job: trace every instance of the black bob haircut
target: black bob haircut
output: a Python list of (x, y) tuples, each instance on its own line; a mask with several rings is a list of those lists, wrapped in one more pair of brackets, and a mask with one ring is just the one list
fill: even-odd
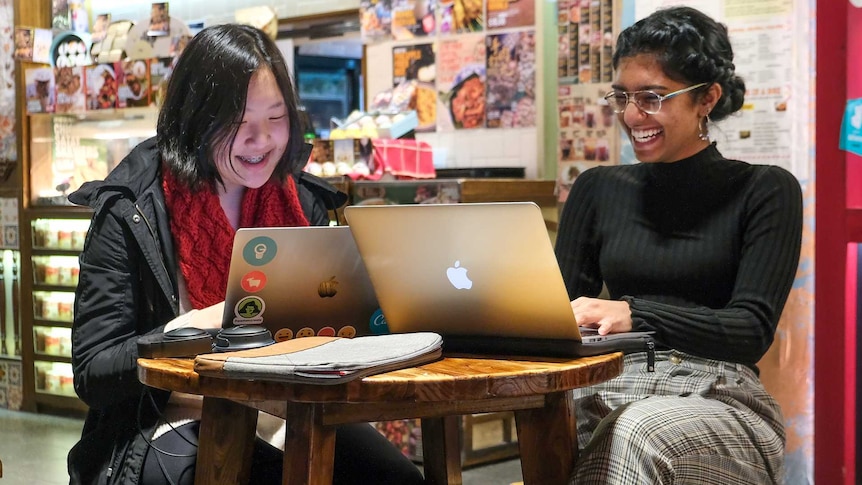
[[(660, 9), (623, 30), (618, 37), (613, 58), (613, 65), (616, 70), (622, 58), (646, 54), (654, 56), (667, 76), (677, 81), (691, 84), (706, 83), (716, 83), (722, 86), (722, 95), (709, 116), (714, 121), (719, 121), (742, 108), (746, 86), (742, 78), (735, 74), (734, 55), (726, 26), (694, 8), (681, 6)], [(702, 92), (705, 87), (695, 91)]]
[(295, 89), (283, 56), (273, 40), (257, 28), (236, 24), (223, 24), (205, 28), (192, 38), (179, 57), (169, 79), (163, 103), (159, 112), (157, 128), (157, 142), (163, 163), (176, 179), (193, 190), (204, 188), (215, 190), (217, 184), (223, 183), (214, 163), (218, 155), (231, 157), (230, 151), (246, 107), (248, 86), (253, 75), (259, 70), (268, 69), (274, 76), (284, 99), (289, 123), (289, 143), (273, 175), (282, 183), (289, 174), (297, 174), (308, 160), (301, 160), (304, 146), (302, 123), (299, 117)]

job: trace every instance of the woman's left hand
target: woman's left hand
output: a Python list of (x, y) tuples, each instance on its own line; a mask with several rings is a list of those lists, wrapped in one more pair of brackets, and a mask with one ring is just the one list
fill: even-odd
[(579, 297), (570, 303), (578, 325), (598, 329), (599, 334), (604, 335), (615, 333), (627, 332), (632, 330), (632, 323), (631, 310), (627, 302), (586, 297)]

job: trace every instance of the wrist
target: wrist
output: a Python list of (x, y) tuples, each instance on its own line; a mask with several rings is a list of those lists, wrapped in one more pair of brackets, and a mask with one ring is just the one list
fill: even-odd
[(192, 316), (199, 310), (193, 309), (178, 316), (166, 324), (164, 331), (167, 332), (174, 329), (188, 327), (192, 326)]

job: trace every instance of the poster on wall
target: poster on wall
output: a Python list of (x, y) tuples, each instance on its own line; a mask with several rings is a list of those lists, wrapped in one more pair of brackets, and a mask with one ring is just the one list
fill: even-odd
[(456, 33), (465, 33), (482, 31), (484, 27), (484, 20), (483, 16), (484, 6), (484, 0), (459, 0), (447, 1), (441, 0), (440, 7), (448, 12), (446, 15), (451, 17), (451, 32)]
[(615, 115), (603, 97), (611, 88), (610, 83), (591, 84), (562, 84), (558, 89), (559, 115), (558, 177), (557, 184), (559, 201), (564, 201), (572, 184), (579, 173), (589, 168), (599, 165), (619, 165), (620, 147), (620, 134)]
[(438, 103), (438, 123), (437, 127), (439, 131), (450, 131), (454, 129), (466, 129), (481, 128), (485, 126), (486, 98), (485, 90), (486, 80), (486, 59), (485, 37), (481, 34), (472, 34), (443, 39), (438, 42), (437, 63), (437, 88), (440, 94), (440, 103)]
[(393, 47), (393, 88), (409, 82), (412, 93), (411, 107), (417, 112), (418, 122), (417, 132), (431, 132), (436, 130), (437, 109), (436, 72), (434, 43)]
[(518, 27), (530, 27), (535, 25), (535, 0), (487, 0), (487, 25), (489, 29), (496, 29)]
[(487, 58), (487, 128), (511, 128), (536, 126), (536, 105), (535, 86), (536, 82), (535, 63), (535, 35), (533, 31), (523, 31), (486, 36)]
[(360, 27), (361, 38), (365, 41), (373, 42), (391, 38), (392, 17), (391, 4), (391, 0), (361, 0), (359, 5)]
[(434, 33), (436, 20), (435, 14), (436, 0), (392, 0), (391, 9), (391, 31), (392, 37), (396, 40), (407, 40), (430, 35)]
[(71, 25), (69, 13), (69, 2), (66, 0), (52, 0), (52, 28), (58, 31), (65, 31), (71, 29)]
[(612, 57), (615, 38), (614, 25), (614, 0), (559, 0), (557, 17), (558, 45), (557, 51), (559, 83), (595, 83), (611, 81), (613, 76)]

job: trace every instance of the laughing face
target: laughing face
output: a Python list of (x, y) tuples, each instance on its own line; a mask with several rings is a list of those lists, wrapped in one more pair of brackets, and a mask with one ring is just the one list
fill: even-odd
[(288, 109), (274, 76), (268, 69), (262, 69), (253, 75), (249, 83), (246, 108), (240, 125), (229, 151), (217, 151), (216, 166), (224, 183), (225, 192), (229, 193), (246, 188), (258, 188), (265, 184), (271, 177), (286, 149), (289, 139)]
[[(630, 138), (636, 158), (641, 162), (656, 163), (668, 163), (677, 161), (695, 154), (707, 146), (709, 142), (699, 139), (699, 128), (703, 119), (717, 100), (721, 89), (714, 83), (705, 93), (691, 92), (672, 97), (663, 101), (658, 113), (648, 114), (638, 108), (634, 102), (630, 102), (623, 113), (618, 114), (621, 125)], [(614, 90), (630, 92), (648, 90), (664, 95), (688, 87), (689, 84), (673, 80), (665, 74), (661, 66), (651, 54), (640, 54), (635, 56), (621, 59), (617, 69), (617, 76), (613, 86)]]

